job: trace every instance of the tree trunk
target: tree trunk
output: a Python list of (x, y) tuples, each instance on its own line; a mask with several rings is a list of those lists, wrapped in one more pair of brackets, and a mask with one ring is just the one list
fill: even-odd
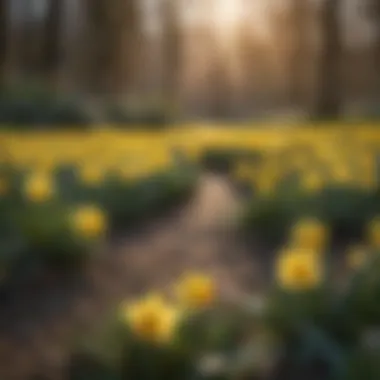
[(298, 107), (306, 107), (305, 100), (306, 91), (305, 87), (306, 79), (306, 71), (308, 48), (310, 44), (308, 33), (310, 27), (309, 12), (309, 5), (308, 1), (302, 0), (292, 0), (291, 7), (290, 23), (288, 24), (292, 29), (290, 57), (290, 62), (289, 66), (290, 70), (289, 92), (291, 105)]
[[(138, 77), (142, 68), (141, 63), (142, 44), (144, 43), (141, 28), (141, 19), (138, 5), (141, 0), (128, 0), (124, 6), (126, 14), (123, 25), (121, 27), (122, 34), (120, 39), (121, 49), (120, 47), (121, 56), (118, 61), (118, 71), (123, 78), (126, 87), (129, 93), (133, 95), (138, 84)], [(116, 84), (119, 80), (116, 76), (115, 80)]]
[(20, 68), (22, 69), (22, 73), (30, 77), (40, 74), (41, 59), (40, 42), (40, 34), (38, 28), (38, 24), (36, 21), (34, 14), (35, 2), (32, 0), (22, 0), (22, 10), (20, 9), (22, 13), (22, 23), (20, 23), (20, 39), (18, 43)]
[(59, 67), (61, 55), (61, 42), (62, 20), (62, 16), (64, 5), (64, 0), (50, 0), (48, 6), (48, 7), (43, 37), (44, 40), (42, 54), (42, 66), (43, 72), (49, 76), (54, 75), (57, 73)]
[(318, 70), (315, 116), (320, 119), (334, 119), (340, 116), (342, 101), (342, 85), (341, 70), (342, 48), (342, 43), (339, 18), (340, 0), (324, 0), (322, 4), (321, 17), (321, 45), (320, 58)]
[(373, 64), (378, 74), (376, 80), (374, 84), (374, 94), (377, 100), (380, 94), (380, 69), (379, 71), (380, 65), (380, 0), (370, 0), (368, 6), (367, 12), (368, 16), (368, 19), (376, 24), (376, 38), (373, 51)]
[(8, 11), (8, 0), (0, 0), (0, 88), (4, 83), (6, 75), (7, 51), (8, 53), (8, 22), (9, 18)]
[(139, 21), (137, 11), (137, 2), (133, 0), (86, 0), (86, 5), (88, 21), (87, 36), (85, 41), (86, 45), (85, 49), (87, 57), (85, 70), (88, 81), (89, 89), (101, 93), (118, 94), (129, 88), (134, 79), (134, 72), (136, 68), (135, 60), (136, 53), (134, 48), (138, 47), (136, 37), (139, 30)]
[(212, 117), (218, 120), (224, 120), (230, 118), (232, 114), (231, 99), (231, 84), (229, 80), (228, 72), (226, 68), (225, 63), (220, 55), (216, 55), (213, 67), (211, 73), (210, 72), (212, 91)]
[(180, 48), (181, 40), (180, 34), (178, 1), (174, 0), (164, 0), (164, 13), (163, 18), (164, 22), (163, 33), (163, 87), (164, 97), (169, 105), (175, 109), (179, 106), (180, 88), (181, 52)]

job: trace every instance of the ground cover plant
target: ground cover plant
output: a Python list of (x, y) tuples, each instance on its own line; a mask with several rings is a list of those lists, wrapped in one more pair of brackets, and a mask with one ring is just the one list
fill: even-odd
[(196, 167), (186, 159), (176, 156), (162, 138), (154, 136), (150, 139), (145, 136), (134, 135), (122, 138), (119, 134), (95, 133), (77, 133), (4, 135), (1, 146), (1, 217), (0, 226), (2, 239), (1, 252), (4, 281), (15, 274), (22, 276), (40, 270), (41, 266), (56, 270), (80, 268), (104, 246), (112, 231), (124, 231), (184, 200), (194, 187), (197, 177)]

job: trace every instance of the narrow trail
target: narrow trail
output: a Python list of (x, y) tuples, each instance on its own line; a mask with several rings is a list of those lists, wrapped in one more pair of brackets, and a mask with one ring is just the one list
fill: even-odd
[(241, 242), (233, 223), (241, 203), (238, 196), (226, 179), (206, 173), (201, 179), (195, 195), (188, 204), (174, 214), (160, 219), (133, 236), (115, 242), (99, 260), (94, 263), (84, 276), (74, 276), (47, 286), (39, 285), (13, 297), (6, 307), (0, 306), (3, 310), (0, 317), (0, 378), (6, 380), (30, 380), (32, 375), (43, 374), (47, 380), (61, 380), (61, 370), (67, 361), (67, 348), (73, 335), (95, 327), (101, 323), (103, 317), (123, 299), (137, 296), (153, 288), (165, 290), (183, 271), (194, 270), (205, 271), (216, 278), (223, 293), (229, 296), (235, 296), (261, 287), (263, 283), (262, 272), (258, 260), (250, 249)]

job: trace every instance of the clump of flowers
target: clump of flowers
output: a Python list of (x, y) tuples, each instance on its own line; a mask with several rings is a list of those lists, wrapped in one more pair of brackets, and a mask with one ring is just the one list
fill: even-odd
[(138, 337), (149, 342), (160, 343), (164, 343), (169, 342), (172, 338), (180, 319), (180, 313), (178, 308), (167, 302), (160, 294), (150, 294), (145, 297), (137, 301), (127, 305), (122, 310), (122, 314), (123, 320), (127, 322), (132, 332)]
[(311, 193), (314, 193), (319, 191), (323, 188), (324, 184), (324, 181), (322, 177), (319, 173), (315, 172), (310, 172), (302, 177), (302, 185), (305, 190)]
[(321, 259), (319, 255), (316, 255), (314, 251), (304, 250), (296, 250), (298, 249), (284, 252), (278, 256), (276, 264), (276, 278), (277, 282), (281, 288), (292, 291), (298, 291), (309, 290), (317, 287), (321, 283), (323, 274)]
[(90, 165), (83, 165), (80, 169), (79, 174), (82, 181), (86, 184), (92, 185), (101, 183), (102, 182), (104, 178), (104, 174), (102, 168), (96, 165), (88, 166)]
[(206, 275), (198, 273), (187, 273), (175, 284), (176, 302), (170, 302), (160, 294), (156, 293), (149, 294), (139, 300), (127, 304), (122, 307), (122, 313), (123, 319), (129, 326), (132, 332), (138, 337), (146, 341), (163, 343), (171, 340), (180, 322), (186, 317), (187, 313), (192, 311), (201, 310), (212, 305), (216, 298), (216, 285), (213, 279)]
[(92, 239), (97, 238), (104, 234), (107, 228), (107, 219), (105, 213), (99, 208), (90, 204), (89, 206), (82, 206), (72, 211), (70, 216), (71, 222), (72, 227), (76, 234), (80, 236), (85, 238)]
[(180, 303), (187, 307), (191, 309), (198, 309), (210, 306), (215, 300), (217, 296), (217, 288), (214, 279), (209, 276), (199, 273), (188, 273), (183, 276), (175, 287), (176, 295)]
[(310, 218), (312, 219), (307, 219), (301, 220), (294, 226), (291, 232), (290, 240), (293, 245), (297, 247), (302, 249), (306, 249), (318, 251), (323, 251), (328, 243), (328, 231), (326, 227), (319, 220)]
[(8, 194), (9, 190), (9, 181), (4, 177), (0, 177), (0, 196), (4, 196)]
[(380, 217), (378, 216), (371, 220), (367, 227), (367, 238), (368, 242), (372, 248), (376, 249), (380, 249)]
[(52, 197), (55, 192), (55, 187), (52, 178), (48, 174), (44, 173), (33, 173), (28, 179), (27, 177), (24, 187), (24, 193), (26, 198), (30, 201), (38, 203), (43, 202), (48, 200)]

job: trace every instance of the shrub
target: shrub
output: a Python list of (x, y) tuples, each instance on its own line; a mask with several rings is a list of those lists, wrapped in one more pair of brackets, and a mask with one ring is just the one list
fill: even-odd
[(0, 94), (0, 123), (3, 128), (29, 129), (31, 126), (34, 130), (36, 127), (53, 129), (58, 127), (73, 128), (82, 128), (91, 124), (92, 119), (81, 101), (71, 96), (59, 95), (48, 88), (41, 85), (28, 84), (14, 85), (4, 88)]
[[(277, 269), (284, 265), (293, 265), (293, 269), (283, 267), (287, 274), (285, 283), (279, 268), (275, 273), (276, 283), (263, 292), (261, 307), (252, 307), (258, 299), (239, 297), (232, 303), (221, 297), (217, 302), (213, 301), (211, 308), (196, 310), (181, 309), (179, 324), (171, 330), (170, 339), (152, 341), (152, 331), (144, 321), (144, 310), (150, 318), (153, 314), (158, 320), (165, 321), (165, 306), (176, 306), (172, 302), (168, 304), (152, 303), (148, 309), (141, 308), (142, 312), (136, 314), (136, 306), (122, 310), (133, 310), (135, 318), (126, 318), (127, 313), (119, 311), (103, 324), (101, 330), (74, 346), (74, 353), (81, 352), (85, 360), (70, 373), (72, 379), (77, 379), (80, 373), (90, 373), (96, 369), (113, 379), (136, 378), (151, 379), (153, 367), (155, 379), (195, 378), (232, 380), (238, 378), (270, 378), (302, 379), (314, 376), (325, 379), (377, 379), (380, 373), (379, 358), (379, 324), (380, 312), (377, 300), (380, 288), (379, 271), (380, 256), (378, 251), (370, 251), (361, 264), (344, 272), (344, 286), (337, 288), (329, 274), (329, 261), (327, 256), (321, 255), (316, 256), (314, 252), (289, 251), (294, 260), (277, 262)], [(306, 265), (311, 282), (305, 282), (304, 272), (300, 271), (299, 265)], [(320, 265), (319, 275), (315, 278), (312, 271), (315, 265)], [(104, 372), (104, 368), (113, 369), (108, 374)], [(289, 283), (289, 275), (293, 276), (293, 281)], [(150, 309), (153, 304), (158, 309)], [(146, 329), (135, 329), (142, 326)]]
[(248, 232), (253, 233), (265, 242), (272, 242), (281, 243), (287, 235), (290, 226), (299, 219), (305, 217), (315, 217), (326, 223), (331, 229), (333, 238), (337, 239), (356, 240), (362, 237), (364, 225), (380, 211), (380, 199), (378, 194), (372, 191), (353, 187), (337, 186), (329, 186), (314, 194), (307, 193), (300, 191), (279, 191), (265, 197), (258, 196), (251, 201), (244, 216), (243, 224)]
[[(155, 343), (139, 338), (126, 323), (119, 314), (110, 316), (98, 331), (82, 338), (75, 344), (73, 359), (80, 357), (88, 359), (77, 362), (76, 368), (71, 366), (70, 379), (78, 379), (79, 374), (92, 372), (94, 368), (108, 368), (108, 376), (124, 379), (128, 378), (149, 379), (154, 375), (154, 379), (181, 379), (197, 377), (204, 379), (231, 379), (240, 377), (244, 375), (258, 375), (262, 369), (265, 360), (269, 360), (268, 341), (262, 340), (253, 333), (251, 337), (246, 334), (252, 323), (257, 323), (257, 316), (245, 310), (237, 309), (232, 310), (228, 305), (221, 305), (214, 308), (201, 311), (182, 313), (181, 321), (168, 341)], [(254, 352), (260, 356), (259, 360), (249, 355)]]
[(74, 270), (80, 269), (94, 256), (109, 230), (124, 229), (144, 220), (175, 205), (189, 195), (194, 186), (198, 174), (195, 168), (184, 162), (168, 162), (166, 167), (146, 170), (140, 173), (130, 173), (137, 177), (123, 177), (124, 172), (119, 172), (101, 165), (95, 169), (100, 171), (101, 176), (94, 182), (86, 182), (75, 165), (60, 165), (59, 159), (51, 166), (48, 158), (33, 170), (26, 170), (20, 167), (3, 164), (0, 168), (0, 278), (2, 268), (12, 276), (33, 276), (34, 270), (40, 268)]
[(105, 121), (113, 125), (118, 125), (129, 129), (132, 128), (138, 128), (145, 127), (156, 129), (160, 129), (168, 125), (172, 120), (169, 110), (162, 106), (156, 106), (134, 107), (116, 103), (105, 105), (104, 117)]
[(230, 173), (238, 161), (243, 161), (250, 162), (254, 164), (258, 162), (263, 157), (260, 153), (255, 151), (242, 149), (238, 149), (214, 148), (206, 148), (201, 158), (201, 165), (210, 170), (222, 172), (226, 173)]

